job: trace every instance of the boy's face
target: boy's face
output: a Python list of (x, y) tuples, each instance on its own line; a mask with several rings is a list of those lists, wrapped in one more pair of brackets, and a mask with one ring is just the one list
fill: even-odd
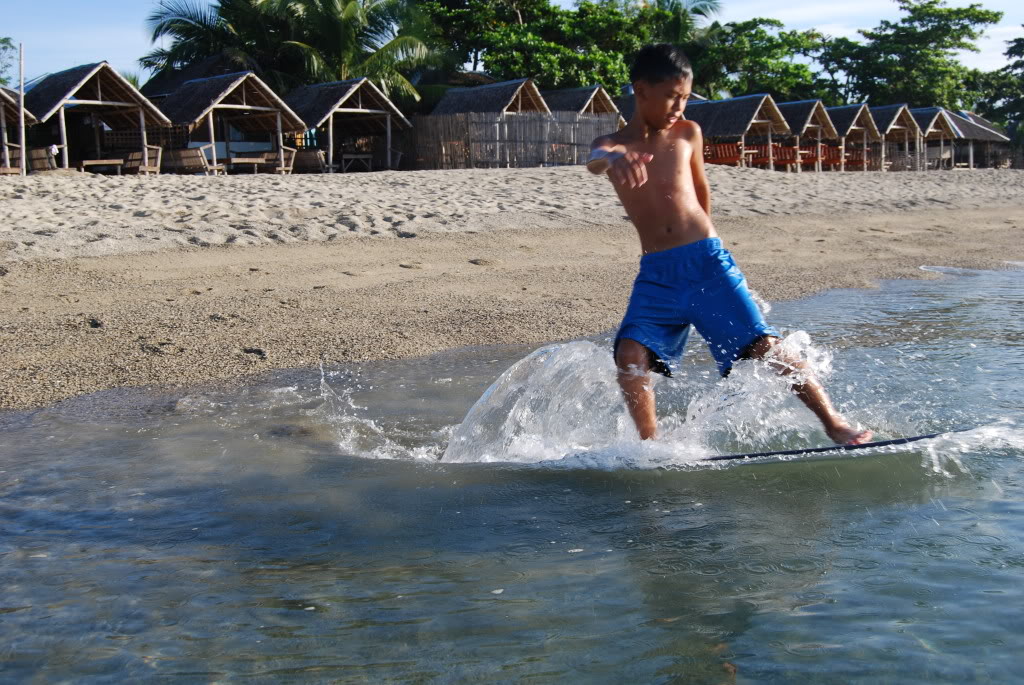
[(657, 83), (652, 83), (645, 81), (638, 81), (633, 84), (637, 102), (637, 111), (649, 127), (658, 130), (669, 128), (682, 118), (689, 97), (692, 89), (692, 78), (665, 79)]

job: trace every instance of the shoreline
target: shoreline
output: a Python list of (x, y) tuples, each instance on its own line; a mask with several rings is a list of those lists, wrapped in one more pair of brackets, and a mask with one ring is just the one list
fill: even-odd
[[(0, 410), (23, 410), (51, 405), (67, 398), (112, 388), (143, 387), (156, 391), (215, 383), (237, 383), (272, 370), (313, 367), (318, 364), (415, 357), (467, 346), (497, 344), (541, 344), (603, 332), (616, 326), (623, 312), (640, 253), (635, 235), (627, 223), (426, 233), (411, 241), (347, 235), (329, 242), (177, 250), (92, 257), (4, 261), (0, 287)], [(756, 291), (770, 301), (790, 300), (834, 288), (871, 288), (884, 279), (937, 277), (919, 269), (924, 265), (996, 269), (1013, 267), (1005, 262), (1024, 260), (1024, 207), (834, 215), (714, 216), (719, 232)], [(515, 214), (503, 216), (505, 225), (517, 226)]]

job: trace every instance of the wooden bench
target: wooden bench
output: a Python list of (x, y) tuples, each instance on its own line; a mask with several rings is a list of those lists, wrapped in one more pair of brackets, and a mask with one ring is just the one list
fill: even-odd
[(258, 165), (259, 171), (266, 173), (291, 174), (293, 169), (296, 149), (287, 146), (283, 146), (283, 166), (281, 163), (279, 152), (275, 151), (266, 152), (262, 153), (263, 164)]
[(823, 147), (822, 162), (822, 166), (833, 170), (841, 168), (843, 160), (843, 149), (837, 146), (827, 145)]
[(120, 158), (112, 158), (110, 159), (103, 159), (81, 160), (78, 163), (78, 170), (81, 172), (85, 172), (88, 167), (114, 167), (117, 175), (121, 175), (122, 170), (125, 160)]
[(329, 169), (324, 151), (317, 149), (308, 148), (296, 151), (293, 164), (293, 173), (327, 173)]
[(864, 169), (866, 163), (865, 150), (862, 148), (848, 148), (846, 152), (845, 168)]
[(144, 156), (141, 150), (128, 151), (118, 154), (124, 157), (124, 164), (122, 168), (123, 173), (129, 174), (148, 175), (150, 174), (159, 175), (161, 166), (163, 149), (159, 146), (151, 145), (147, 145), (148, 155), (148, 165), (144, 164)]
[(769, 145), (752, 145), (747, 147), (747, 152), (751, 153), (748, 160), (749, 166), (755, 166), (768, 165), (772, 160), (774, 156), (774, 151), (770, 157)]
[(743, 157), (741, 146), (737, 143), (721, 143), (719, 144), (706, 144), (704, 147), (704, 160), (706, 164), (734, 164), (738, 166), (741, 164)]
[(166, 172), (180, 174), (193, 174), (214, 175), (226, 173), (223, 164), (212, 165), (207, 159), (205, 152), (207, 148), (212, 148), (212, 143), (200, 147), (166, 151), (163, 155), (161, 169)]
[(794, 146), (786, 146), (776, 145), (774, 148), (774, 163), (776, 167), (784, 166), (787, 171), (791, 171), (793, 167), (799, 167), (801, 164), (801, 149)]

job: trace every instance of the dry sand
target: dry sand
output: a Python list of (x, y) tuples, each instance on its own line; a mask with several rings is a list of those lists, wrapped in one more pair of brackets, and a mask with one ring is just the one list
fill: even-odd
[[(313, 366), (319, 362), (414, 356), (456, 346), (495, 343), (541, 343), (609, 330), (620, 318), (639, 254), (634, 235), (606, 183), (575, 168), (529, 170), (404, 172), (323, 176), (109, 178), (75, 173), (0, 180), (0, 409), (36, 407), (86, 392), (128, 385), (183, 385), (238, 378), (276, 368)], [(922, 263), (999, 269), (1008, 260), (1024, 260), (1024, 172), (786, 174), (714, 167), (711, 172), (717, 226), (755, 288), (770, 300), (793, 298), (834, 287), (871, 287), (878, 278), (926, 277)]]

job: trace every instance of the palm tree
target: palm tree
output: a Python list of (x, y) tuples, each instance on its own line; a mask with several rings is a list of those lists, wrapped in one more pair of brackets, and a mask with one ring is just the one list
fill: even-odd
[(656, 0), (655, 7), (670, 14), (670, 18), (661, 28), (660, 37), (663, 41), (679, 45), (687, 43), (693, 40), (698, 32), (698, 20), (709, 20), (714, 15), (719, 13), (721, 9), (721, 0)]
[(402, 29), (415, 24), (415, 16), (410, 5), (399, 0), (270, 0), (276, 11), (290, 17), (293, 28), (293, 38), (284, 43), (303, 58), (305, 75), (310, 82), (341, 80), (356, 77), (369, 77), (387, 94), (395, 93), (419, 98), (416, 90), (402, 72), (423, 62), (429, 54), (425, 43), (410, 31)]
[(140, 60), (141, 66), (159, 72), (173, 71), (215, 56), (244, 69), (255, 71), (278, 92), (285, 92), (298, 85), (364, 76), (371, 77), (385, 92), (394, 91), (418, 97), (412, 85), (401, 73), (425, 58), (427, 51), (422, 41), (402, 30), (403, 23), (412, 24), (412, 14), (404, 0), (221, 0), (210, 6), (191, 0), (162, 0), (147, 21), (154, 42), (166, 37), (172, 40), (170, 47), (155, 49)]

